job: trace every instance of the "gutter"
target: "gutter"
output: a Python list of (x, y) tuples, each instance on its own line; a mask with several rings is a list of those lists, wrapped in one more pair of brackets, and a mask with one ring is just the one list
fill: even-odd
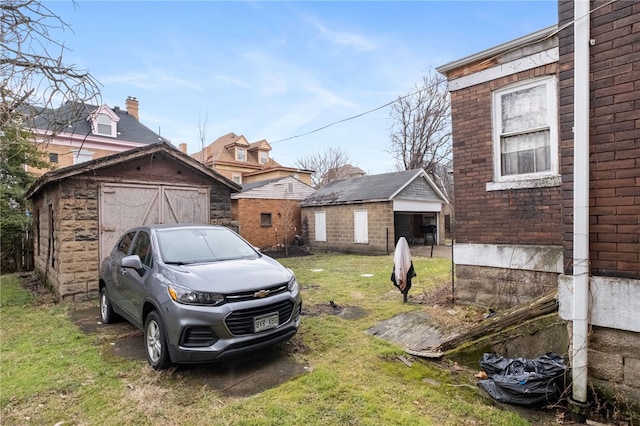
[(587, 400), (587, 382), (589, 315), (589, 108), (589, 83), (590, 65), (589, 61), (590, 31), (590, 13), (588, 0), (575, 0), (574, 5), (574, 165), (573, 193), (574, 197), (573, 216), (574, 221), (573, 234), (573, 327), (572, 350), (572, 398), (575, 402), (585, 404)]

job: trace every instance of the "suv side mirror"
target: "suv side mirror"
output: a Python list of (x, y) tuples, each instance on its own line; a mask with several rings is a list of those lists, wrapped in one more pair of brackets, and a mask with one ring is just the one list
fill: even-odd
[(124, 268), (131, 268), (136, 270), (141, 276), (144, 274), (144, 270), (143, 265), (139, 256), (137, 255), (129, 255), (131, 256), (126, 256), (121, 259), (120, 266)]

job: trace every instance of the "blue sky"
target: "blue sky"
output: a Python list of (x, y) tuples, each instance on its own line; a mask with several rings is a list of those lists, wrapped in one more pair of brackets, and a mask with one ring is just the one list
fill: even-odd
[(115, 1), (45, 2), (47, 6), (72, 28), (54, 35), (66, 44), (65, 62), (87, 70), (102, 84), (102, 101), (108, 105), (124, 107), (127, 96), (137, 97), (140, 105), (140, 121), (175, 144), (186, 143), (190, 154), (202, 149), (201, 132), (205, 132), (205, 145), (230, 132), (245, 136), (250, 142), (265, 139), (272, 144), (271, 156), (285, 166), (294, 166), (297, 159), (332, 147), (343, 149), (354, 164), (370, 174), (395, 171), (396, 163), (391, 153), (389, 107), (302, 137), (281, 141), (376, 108), (410, 92), (428, 70), (528, 34), (557, 23), (557, 2), (550, 0), (526, 1), (477, 1), (325, 1), (233, 2), (211, 1)]

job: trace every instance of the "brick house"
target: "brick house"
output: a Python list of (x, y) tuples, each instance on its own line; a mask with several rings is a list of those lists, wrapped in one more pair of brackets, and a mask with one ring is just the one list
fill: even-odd
[[(112, 108), (105, 104), (99, 106), (74, 103), (66, 103), (58, 108), (41, 110), (33, 119), (32, 131), (35, 137), (35, 143), (53, 169), (69, 166), (123, 151), (156, 143), (160, 141), (168, 141), (139, 122), (139, 101), (134, 97), (128, 97), (126, 101), (126, 111), (116, 106)], [(29, 166), (28, 171), (38, 176), (46, 172)], [(62, 128), (59, 123), (65, 123)]]
[(316, 189), (290, 176), (246, 184), (242, 185), (242, 192), (231, 195), (231, 218), (239, 224), (239, 233), (253, 245), (261, 249), (265, 249), (278, 245), (290, 245), (294, 243), (295, 235), (302, 235), (302, 229), (299, 203), (313, 193)]
[(590, 385), (606, 390), (621, 402), (640, 402), (640, 319), (636, 314), (640, 309), (640, 81), (640, 4), (636, 2), (576, 1), (558, 1), (559, 24), (437, 68), (448, 79), (451, 98), (456, 210), (456, 242), (454, 253), (458, 300), (489, 306), (510, 306), (555, 289), (559, 291), (560, 317), (568, 321), (572, 341), (571, 358), (574, 373), (588, 368), (588, 374), (574, 375), (574, 398), (581, 402), (587, 378)]
[(248, 184), (254, 182), (292, 176), (310, 186), (312, 171), (283, 166), (270, 157), (271, 146), (265, 139), (250, 143), (243, 135), (239, 136), (232, 132), (218, 138), (202, 150), (191, 155), (194, 158), (231, 180), (239, 184)]
[(202, 223), (221, 224), (234, 228), (231, 218), (231, 194), (240, 191), (239, 186), (198, 162), (164, 141), (44, 173), (28, 190), (26, 196), (33, 201), (33, 228), (36, 272), (45, 284), (54, 290), (60, 300), (88, 300), (98, 297), (98, 281), (100, 262), (111, 250), (117, 239), (128, 228), (149, 223)]
[(394, 250), (396, 241), (402, 236), (406, 237), (409, 243), (419, 244), (428, 243), (424, 240), (435, 236), (435, 244), (444, 243), (444, 219), (441, 213), (443, 205), (447, 204), (447, 198), (422, 169), (418, 169), (332, 181), (315, 192), (301, 203), (302, 227), (308, 233), (304, 241), (314, 249), (373, 254), (388, 254)]

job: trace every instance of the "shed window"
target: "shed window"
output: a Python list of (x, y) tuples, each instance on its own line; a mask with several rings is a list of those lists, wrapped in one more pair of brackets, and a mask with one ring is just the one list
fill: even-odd
[(326, 236), (326, 215), (324, 211), (315, 212), (315, 241), (327, 241)]
[(271, 227), (272, 225), (272, 214), (270, 213), (261, 213), (261, 227)]
[(557, 174), (558, 167), (557, 154), (556, 98), (555, 79), (551, 77), (522, 83), (493, 92), (494, 140), (494, 172), (497, 181), (537, 178)]
[(354, 242), (358, 244), (364, 244), (368, 243), (368, 215), (367, 210), (355, 210), (354, 213)]

